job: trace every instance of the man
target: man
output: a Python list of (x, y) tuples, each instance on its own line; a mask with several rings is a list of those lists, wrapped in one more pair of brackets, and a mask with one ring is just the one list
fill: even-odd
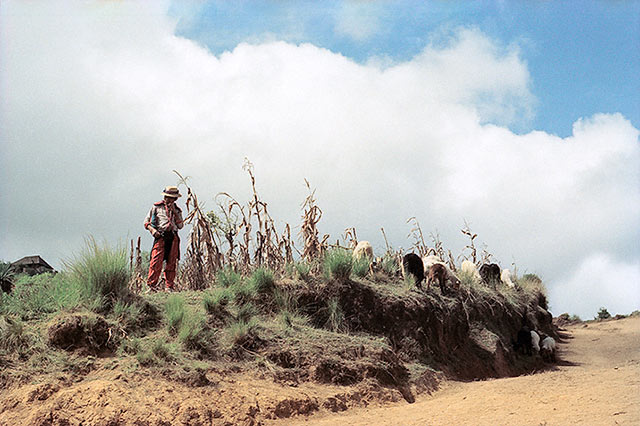
[(183, 227), (182, 210), (177, 206), (176, 201), (181, 195), (177, 187), (168, 185), (163, 192), (164, 200), (154, 203), (144, 222), (144, 226), (154, 238), (154, 242), (150, 258), (150, 264), (147, 282), (150, 291), (159, 291), (157, 285), (162, 269), (163, 262), (166, 261), (164, 272), (166, 291), (173, 291), (179, 254), (180, 242), (177, 231)]

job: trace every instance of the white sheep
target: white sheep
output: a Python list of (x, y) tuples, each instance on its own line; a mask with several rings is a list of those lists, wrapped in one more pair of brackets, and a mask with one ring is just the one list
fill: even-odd
[(530, 335), (531, 333), (531, 338), (532, 348), (535, 354), (540, 352), (540, 336), (535, 330), (531, 330)]
[(510, 288), (515, 288), (515, 284), (513, 283), (509, 269), (503, 269), (501, 273), (501, 280), (504, 284)]
[(474, 263), (468, 260), (464, 260), (461, 265), (461, 272), (464, 274), (472, 276), (475, 281), (479, 282), (481, 279), (480, 275), (476, 266)]
[(435, 264), (443, 264), (444, 266), (444, 263), (438, 256), (434, 255), (430, 255), (428, 256), (424, 256), (422, 259), (424, 270), (425, 277), (427, 274), (428, 276), (428, 272), (431, 266)]
[(545, 361), (554, 362), (556, 361), (556, 355), (555, 357), (556, 349), (556, 343), (554, 338), (547, 336), (541, 341), (540, 348), (540, 352), (542, 357)]
[(352, 256), (354, 260), (360, 259), (366, 256), (371, 262), (374, 258), (374, 255), (372, 246), (367, 240), (358, 242), (353, 251)]

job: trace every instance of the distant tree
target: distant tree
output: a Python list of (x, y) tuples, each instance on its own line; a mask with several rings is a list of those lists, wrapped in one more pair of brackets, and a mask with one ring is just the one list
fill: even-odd
[(601, 320), (603, 320), (611, 318), (611, 315), (606, 308), (603, 307), (602, 306), (598, 312), (596, 319)]

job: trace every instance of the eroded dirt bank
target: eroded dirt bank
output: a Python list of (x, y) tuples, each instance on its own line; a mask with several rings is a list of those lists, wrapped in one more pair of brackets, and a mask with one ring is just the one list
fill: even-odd
[(400, 403), (384, 408), (367, 408), (351, 410), (345, 413), (327, 416), (318, 415), (305, 419), (297, 419), (286, 424), (323, 425), (493, 425), (498, 424), (521, 425), (636, 425), (640, 424), (640, 317), (599, 323), (579, 324), (568, 327), (562, 334), (564, 338), (560, 346), (560, 359), (556, 367), (542, 373), (518, 377), (464, 383), (460, 382), (445, 382), (436, 394), (419, 396), (414, 404)]

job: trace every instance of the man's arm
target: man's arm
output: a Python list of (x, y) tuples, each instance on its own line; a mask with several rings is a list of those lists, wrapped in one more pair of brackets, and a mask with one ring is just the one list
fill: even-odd
[(152, 218), (154, 211), (153, 213), (154, 208), (152, 207), (145, 219), (144, 223), (144, 227), (148, 230), (150, 231), (151, 235), (155, 238), (158, 231), (153, 227), (151, 223)]

